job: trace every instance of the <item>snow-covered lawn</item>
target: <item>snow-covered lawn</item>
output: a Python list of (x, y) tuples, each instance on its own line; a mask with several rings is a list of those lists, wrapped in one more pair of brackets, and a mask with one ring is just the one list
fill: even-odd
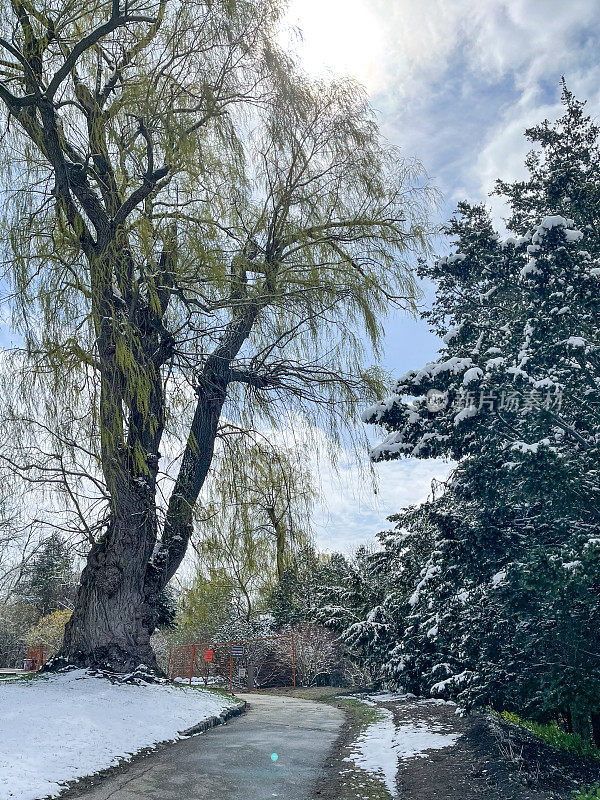
[[(426, 759), (428, 751), (437, 750), (454, 745), (459, 738), (459, 734), (445, 733), (434, 723), (417, 722), (411, 723), (395, 723), (392, 711), (379, 707), (380, 718), (366, 729), (353, 744), (350, 756), (346, 759), (375, 777), (383, 781), (391, 796), (397, 797), (396, 780), (399, 760), (421, 757)], [(398, 695), (391, 694), (357, 698), (371, 706), (376, 705), (375, 700), (388, 702), (403, 699)]]
[(178, 739), (181, 732), (209, 717), (218, 715), (232, 704), (226, 698), (211, 692), (167, 685), (139, 685), (112, 684), (105, 679), (90, 676), (84, 671), (74, 671), (63, 675), (37, 676), (31, 680), (0, 681), (0, 800), (33, 800), (59, 794), (65, 783), (111, 766), (145, 748), (164, 741)]

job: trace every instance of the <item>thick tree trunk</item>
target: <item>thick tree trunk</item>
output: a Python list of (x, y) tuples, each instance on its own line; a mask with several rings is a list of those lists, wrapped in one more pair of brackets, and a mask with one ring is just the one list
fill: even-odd
[[(147, 428), (141, 438), (150, 458), (148, 478), (125, 476), (129, 464), (114, 447), (103, 452), (103, 468), (113, 503), (113, 516), (105, 536), (92, 547), (82, 577), (74, 613), (66, 628), (62, 648), (50, 665), (50, 669), (65, 663), (83, 667), (95, 667), (118, 673), (129, 673), (144, 664), (150, 672), (158, 673), (159, 669), (149, 641), (154, 630), (159, 596), (183, 560), (193, 528), (193, 509), (211, 466), (219, 421), (226, 395), (229, 378), (229, 364), (249, 334), (258, 309), (253, 307), (247, 315), (233, 321), (224, 336), (224, 342), (207, 361), (197, 390), (198, 400), (180, 470), (169, 501), (160, 544), (156, 551), (157, 527), (155, 484), (159, 457), (158, 451), (162, 427), (153, 433), (148, 421), (143, 419), (131, 428), (140, 431), (145, 421)], [(111, 418), (121, 407), (121, 400), (114, 400), (112, 383), (104, 381), (102, 386), (107, 395), (100, 401), (103, 430), (111, 431)], [(157, 392), (155, 405), (160, 402), (155, 418), (162, 420), (162, 397)]]
[(74, 613), (66, 628), (62, 648), (50, 665), (50, 669), (67, 663), (81, 667), (95, 667), (122, 674), (130, 672), (144, 665), (152, 672), (158, 672), (158, 665), (149, 641), (155, 622), (154, 609), (145, 592), (145, 576), (156, 538), (156, 517), (153, 497), (149, 497), (150, 487), (141, 482), (136, 487), (119, 493), (118, 507), (104, 537), (91, 548), (82, 576)]
[(153, 673), (160, 672), (149, 640), (154, 630), (159, 596), (183, 559), (193, 527), (193, 507), (208, 472), (213, 455), (218, 421), (225, 394), (222, 388), (218, 396), (200, 399), (192, 427), (194, 445), (189, 446), (175, 487), (171, 497), (163, 531), (161, 547), (154, 553), (157, 537), (154, 479), (133, 479), (114, 489), (113, 518), (104, 537), (91, 548), (82, 577), (74, 612), (66, 628), (62, 648), (49, 665), (50, 670), (67, 663), (82, 667), (94, 667), (117, 673), (129, 673), (144, 664)]

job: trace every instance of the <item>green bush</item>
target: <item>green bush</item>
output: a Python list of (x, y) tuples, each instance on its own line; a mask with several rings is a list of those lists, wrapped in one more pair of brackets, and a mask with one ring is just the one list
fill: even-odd
[(581, 789), (573, 793), (574, 800), (600, 800), (600, 785), (596, 784), (596, 785), (588, 789)]
[(65, 626), (72, 614), (71, 610), (65, 609), (52, 612), (44, 616), (30, 629), (27, 640), (29, 645), (35, 647), (43, 646), (48, 650), (50, 655), (56, 653), (61, 646), (64, 635)]
[[(550, 724), (542, 724), (523, 719), (513, 712), (502, 712), (501, 717), (507, 723), (526, 729), (546, 744), (554, 749), (566, 751), (582, 757), (589, 757), (600, 760), (600, 750), (591, 742), (586, 740), (579, 735), (565, 732), (555, 722)], [(600, 795), (595, 794), (589, 796), (595, 798)]]

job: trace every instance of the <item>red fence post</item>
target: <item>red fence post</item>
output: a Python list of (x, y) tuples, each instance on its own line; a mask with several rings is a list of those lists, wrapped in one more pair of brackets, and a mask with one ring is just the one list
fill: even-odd
[(192, 653), (190, 671), (190, 686), (192, 685), (192, 681), (194, 665), (195, 657), (195, 652), (196, 644), (192, 645)]
[[(189, 678), (189, 685), (192, 686), (198, 648), (204, 648), (203, 669), (198, 668), (200, 676), (207, 686), (214, 669), (214, 677), (217, 682), (227, 685), (227, 664), (226, 657), (229, 657), (229, 693), (235, 697), (233, 682), (233, 644), (245, 647), (252, 643), (262, 643), (268, 641), (276, 641), (275, 650), (263, 649), (258, 657), (256, 677), (261, 686), (285, 688), (297, 688), (296, 640), (294, 632), (233, 642), (224, 642), (208, 644), (191, 643), (186, 645), (170, 646), (169, 652), (167, 672), (171, 680), (182, 675)], [(289, 640), (291, 648), (291, 664), (280, 645), (284, 639)], [(185, 649), (190, 653), (189, 672), (186, 676), (185, 658), (182, 654)], [(213, 650), (216, 657), (206, 661), (207, 650)], [(285, 677), (290, 666), (292, 671), (292, 681)], [(252, 661), (252, 654), (249, 650), (245, 655)], [(248, 674), (250, 678), (252, 662), (249, 664)], [(265, 675), (262, 671), (266, 664)]]

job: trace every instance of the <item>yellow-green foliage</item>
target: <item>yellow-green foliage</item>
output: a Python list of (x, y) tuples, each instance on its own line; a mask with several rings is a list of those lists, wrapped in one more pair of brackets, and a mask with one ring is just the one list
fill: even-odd
[(59, 610), (42, 617), (29, 631), (28, 640), (29, 645), (34, 646), (45, 646), (49, 651), (54, 652), (58, 650), (62, 642), (65, 626), (73, 613), (69, 610)]
[(510, 724), (525, 728), (546, 744), (554, 749), (566, 751), (584, 757), (588, 757), (600, 760), (600, 751), (594, 744), (578, 735), (563, 731), (556, 723), (542, 724), (523, 719), (513, 712), (502, 712), (501, 718)]
[[(428, 251), (427, 220), (432, 198), (420, 167), (389, 146), (381, 136), (363, 90), (351, 80), (311, 81), (279, 46), (284, 0), (186, 1), (143, 4), (144, 13), (132, 21), (115, 15), (112, 0), (58, 3), (27, 0), (27, 14), (17, 13), (18, 4), (6, 3), (0, 33), (16, 50), (2, 48), (4, 82), (17, 97), (33, 98), (31, 106), (13, 102), (2, 119), (0, 221), (4, 272), (14, 327), (24, 341), (0, 379), (0, 432), (8, 450), (6, 475), (15, 474), (15, 461), (50, 491), (57, 487), (80, 529), (91, 499), (116, 501), (126, 476), (151, 490), (157, 454), (185, 452), (175, 514), (193, 513), (207, 471), (200, 459), (210, 460), (217, 421), (246, 430), (289, 427), (294, 414), (335, 442), (354, 430), (359, 409), (381, 395), (385, 378), (373, 367), (382, 341), (386, 312), (397, 305), (415, 310), (418, 291), (412, 272), (415, 254)], [(210, 397), (217, 418), (209, 435), (190, 430), (198, 403)], [(168, 483), (178, 468), (175, 460), (159, 474)]]
[(220, 447), (215, 457), (213, 472), (212, 497), (206, 492), (206, 502), (198, 518), (194, 538), (200, 573), (213, 569), (222, 570), (243, 598), (249, 616), (260, 609), (260, 603), (278, 582), (279, 576), (293, 561), (294, 553), (310, 541), (310, 520), (316, 493), (307, 465), (310, 455), (299, 446), (292, 450), (263, 443), (249, 443), (238, 436)]
[(176, 630), (172, 638), (182, 643), (210, 641), (219, 625), (229, 618), (232, 595), (231, 584), (227, 576), (222, 572), (212, 570), (207, 578), (197, 574), (191, 587), (182, 594), (178, 611), (176, 617)]

